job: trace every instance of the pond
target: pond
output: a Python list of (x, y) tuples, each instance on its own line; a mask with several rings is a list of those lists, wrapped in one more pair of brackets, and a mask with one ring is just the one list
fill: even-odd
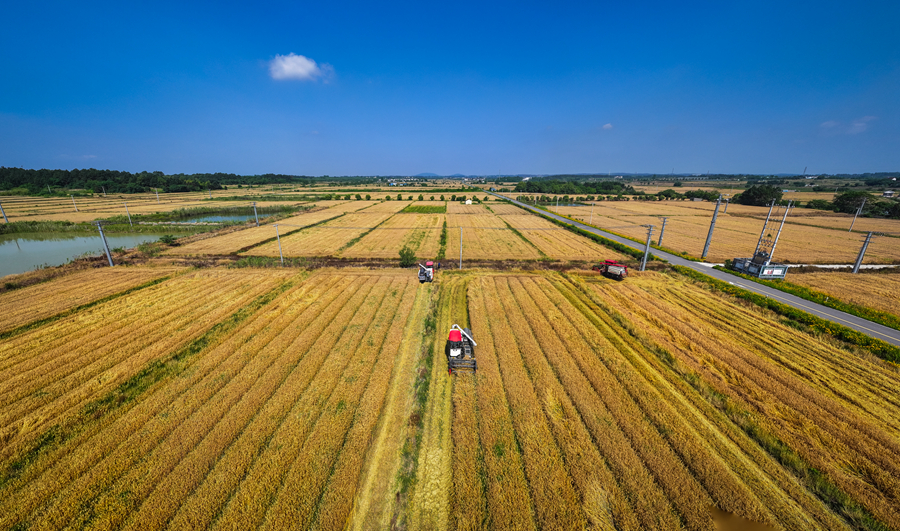
[[(55, 233), (24, 233), (0, 235), (0, 277), (30, 271), (42, 266), (52, 266), (61, 265), (76, 257), (89, 253), (96, 255), (104, 254), (102, 242), (98, 233), (94, 234), (82, 233), (77, 234)], [(138, 234), (126, 234), (106, 235), (110, 249), (120, 247), (131, 248), (145, 242), (158, 241), (163, 234), (142, 233)]]

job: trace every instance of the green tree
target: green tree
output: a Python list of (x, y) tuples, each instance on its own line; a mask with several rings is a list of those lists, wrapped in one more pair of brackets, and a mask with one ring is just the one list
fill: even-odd
[(424, 200), (424, 197), (421, 193), (418, 197), (419, 202)]
[(863, 209), (863, 214), (871, 213), (875, 205), (875, 198), (872, 194), (862, 191), (847, 191), (836, 196), (833, 201), (835, 210), (842, 212), (851, 214), (856, 212), (865, 199), (866, 203)]
[(440, 195), (440, 199), (441, 201), (445, 201), (445, 197), (444, 195)]
[(371, 200), (371, 196), (370, 194), (366, 194), (365, 199), (368, 200), (366, 201)]
[[(773, 200), (777, 202), (781, 201), (783, 194), (782, 190), (772, 185), (767, 185), (761, 184), (759, 185), (753, 185), (743, 192), (734, 197), (733, 202), (744, 205), (759, 206), (768, 206)], [(686, 196), (689, 197), (691, 192), (687, 192)]]
[(356, 200), (362, 200), (362, 198), (361, 194), (356, 194), (355, 196)]
[(451, 196), (451, 201), (455, 201), (457, 200), (457, 196), (454, 194), (452, 195)]
[(397, 200), (402, 200), (402, 194), (399, 194), (398, 192), (397, 196)]
[(416, 258), (414, 250), (409, 247), (405, 245), (401, 248), (399, 252), (400, 260), (400, 267), (410, 267), (416, 263)]

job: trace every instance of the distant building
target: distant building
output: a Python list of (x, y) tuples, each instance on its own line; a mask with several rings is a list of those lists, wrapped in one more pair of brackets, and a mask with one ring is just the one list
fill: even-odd
[(884, 192), (883, 193), (883, 197), (887, 198), (891, 198), (894, 197), (894, 191), (886, 191)]
[(468, 199), (465, 202), (466, 205), (470, 205), (472, 204), (472, 200)]

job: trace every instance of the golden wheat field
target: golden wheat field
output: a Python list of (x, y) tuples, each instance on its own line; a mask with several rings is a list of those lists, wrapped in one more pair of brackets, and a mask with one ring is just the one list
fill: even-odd
[[(281, 252), (286, 256), (294, 257), (305, 256), (339, 256), (341, 252), (360, 238), (392, 217), (392, 212), (372, 212), (369, 208), (356, 212), (352, 212), (327, 222), (304, 229), (299, 230), (281, 238)], [(247, 251), (247, 255), (279, 257), (279, 245), (277, 241), (270, 241)]]
[(439, 238), (445, 219), (444, 214), (407, 214), (399, 213), (392, 217), (343, 253), (345, 257), (372, 258), (397, 258), (400, 249), (405, 246), (411, 248), (417, 256), (433, 258), (438, 252), (439, 246)]
[[(190, 243), (169, 249), (164, 254), (171, 255), (218, 255), (235, 253), (276, 237), (276, 231), (273, 224), (263, 224), (258, 227), (252, 226), (237, 231), (224, 234), (210, 234)], [(316, 208), (277, 222), (280, 234), (285, 235), (297, 230), (335, 218), (347, 213), (365, 208), (372, 203), (356, 201), (335, 203), (329, 202), (321, 203), (321, 208)]]
[[(400, 463), (396, 421), (403, 425), (411, 388), (412, 365), (422, 334), (421, 314), (427, 307), (428, 293), (408, 272), (349, 273), (345, 271), (315, 273), (241, 270), (189, 273), (93, 308), (89, 312), (18, 335), (0, 349), (0, 369), (4, 374), (0, 413), (4, 424), (0, 500), (0, 528), (90, 528), (342, 529), (352, 515), (383, 529), (391, 517), (388, 494)], [(41, 340), (99, 346), (105, 341), (120, 348), (98, 352), (69, 347), (62, 358), (36, 346)], [(132, 323), (118, 308), (140, 308), (146, 322)], [(123, 395), (122, 381), (129, 382), (131, 392)], [(121, 350), (133, 351), (134, 363)]]
[[(900, 470), (892, 457), (900, 451), (900, 402), (895, 393), (900, 380), (896, 366), (849, 354), (822, 340), (787, 327), (761, 312), (684, 280), (654, 273), (638, 273), (621, 283), (590, 275), (458, 273), (445, 275), (440, 286), (438, 322), (469, 325), (477, 342), (478, 372), (448, 376), (442, 348), (446, 330), (436, 332), (432, 379), (415, 487), (409, 508), (411, 529), (712, 529), (710, 505), (783, 530), (868, 528), (859, 523), (861, 513), (891, 529), (900, 529), (896, 500)], [(840, 507), (797, 476), (798, 465), (787, 466), (758, 443), (762, 435), (780, 440), (791, 456), (786, 462), (820, 470), (850, 501)]]
[[(590, 206), (568, 206), (559, 208), (559, 213), (606, 230), (644, 241), (648, 232), (644, 225), (655, 225), (653, 243), (658, 242), (663, 216), (667, 218), (662, 246), (698, 257), (702, 254), (711, 221), (714, 204), (701, 202), (604, 202), (594, 206), (592, 215)], [(875, 230), (892, 234), (900, 234), (900, 220), (893, 220), (860, 218), (854, 227), (854, 233), (847, 232), (853, 216), (841, 215), (815, 216), (805, 209), (792, 209), (785, 224), (775, 252), (775, 260), (791, 263), (832, 264), (846, 264), (854, 262), (865, 237), (864, 231)], [(727, 259), (751, 256), (756, 246), (769, 208), (730, 205), (727, 213), (721, 207), (707, 258), (711, 262), (722, 262)], [(864, 263), (881, 264), (900, 263), (900, 245), (896, 245), (896, 237), (877, 237), (868, 248)], [(774, 237), (780, 223), (780, 215), (777, 223), (770, 223), (769, 235)]]
[[(84, 298), (57, 305), (51, 318), (13, 331), (0, 348), (0, 529), (358, 529), (712, 529), (711, 506), (781, 529), (900, 529), (897, 506), (900, 442), (900, 374), (896, 366), (843, 350), (827, 340), (786, 326), (767, 313), (674, 274), (635, 273), (622, 283), (589, 273), (441, 271), (434, 284), (420, 284), (411, 270), (171, 269), (134, 267), (128, 280), (119, 269), (101, 269), (57, 278), (19, 303), (36, 309), (50, 304), (48, 285), (68, 294), (78, 282), (105, 282), (121, 290), (96, 304), (60, 314), (85, 302)], [(448, 375), (443, 348), (451, 323), (470, 327), (477, 341), (478, 372)], [(815, 489), (824, 480), (831, 490)]]
[(829, 295), (844, 302), (872, 308), (896, 315), (900, 315), (900, 274), (893, 272), (886, 272), (855, 274), (844, 272), (817, 272), (813, 273), (792, 274), (785, 279), (790, 283), (811, 288)]
[(481, 209), (481, 213), (463, 214), (447, 214), (448, 233), (447, 258), (455, 259), (460, 256), (460, 227), (462, 231), (462, 249), (463, 259), (487, 260), (498, 259), (537, 259), (541, 257), (541, 253), (535, 245), (513, 232), (500, 216), (493, 215), (480, 205), (462, 205)]
[(179, 268), (162, 266), (133, 268), (129, 267), (101, 268), (75, 272), (49, 282), (45, 282), (0, 294), (0, 305), (4, 310), (0, 317), (0, 333), (101, 299), (107, 296), (121, 292), (175, 273)]

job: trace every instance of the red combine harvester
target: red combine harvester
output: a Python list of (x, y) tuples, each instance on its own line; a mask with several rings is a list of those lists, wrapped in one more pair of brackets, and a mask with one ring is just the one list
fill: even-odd
[(452, 375), (455, 370), (471, 370), (477, 373), (477, 362), (475, 359), (474, 347), (477, 346), (472, 336), (470, 329), (466, 328), (460, 328), (457, 324), (453, 324), (449, 333), (448, 340), (444, 350), (447, 357), (448, 370), (448, 374)]
[(433, 282), (434, 276), (434, 261), (426, 261), (425, 265), (419, 264), (419, 268), (418, 277), (420, 283), (429, 282)]
[(613, 260), (607, 260), (602, 263), (592, 267), (593, 270), (603, 273), (606, 276), (618, 280), (624, 280), (628, 275), (628, 267)]

